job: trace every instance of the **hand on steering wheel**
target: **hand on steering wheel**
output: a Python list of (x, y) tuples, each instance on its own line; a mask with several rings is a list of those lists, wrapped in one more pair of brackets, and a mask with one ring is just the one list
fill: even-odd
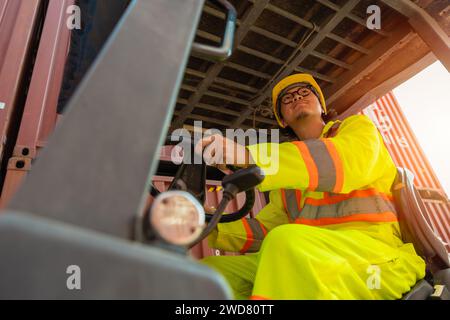
[(217, 167), (222, 170), (228, 165), (245, 168), (254, 163), (248, 150), (243, 146), (219, 134), (215, 134), (204, 138), (197, 142), (194, 148), (194, 150), (197, 154), (202, 155), (204, 160), (208, 165)]

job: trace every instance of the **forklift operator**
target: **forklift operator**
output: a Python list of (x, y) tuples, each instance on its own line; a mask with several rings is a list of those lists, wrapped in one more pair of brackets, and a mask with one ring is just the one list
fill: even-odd
[[(342, 121), (324, 121), (327, 110), (322, 92), (313, 77), (307, 74), (294, 74), (283, 79), (273, 88), (272, 97), (274, 113), (280, 127), (295, 133), (296, 140), (278, 144), (278, 171), (268, 175), (258, 187), (261, 192), (270, 191), (270, 201), (255, 218), (246, 218), (230, 223), (220, 223), (207, 239), (211, 247), (244, 254), (236, 256), (210, 256), (199, 261), (220, 272), (230, 285), (236, 299), (399, 299), (419, 280), (425, 276), (425, 261), (416, 254), (412, 244), (403, 243), (390, 189), (396, 176), (396, 168), (376, 127), (365, 115), (354, 115)], [(268, 161), (261, 161), (258, 144), (245, 147), (237, 144), (217, 134), (201, 140), (196, 146), (196, 152), (204, 152), (205, 161), (208, 156), (204, 149), (216, 139), (222, 139), (223, 151), (221, 155), (223, 163), (240, 166), (255, 164), (265, 171)], [(267, 143), (269, 158), (275, 143)], [(246, 159), (240, 164), (236, 159)]]

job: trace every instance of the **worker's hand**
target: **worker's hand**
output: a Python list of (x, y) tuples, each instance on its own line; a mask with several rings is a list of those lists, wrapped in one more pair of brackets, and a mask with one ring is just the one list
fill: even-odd
[(243, 146), (231, 140), (226, 138), (219, 134), (217, 134), (202, 139), (197, 143), (194, 150), (197, 154), (202, 155), (205, 162), (209, 165), (218, 167), (223, 170), (225, 165), (232, 165), (240, 167), (246, 167), (250, 164), (254, 163), (248, 150)]

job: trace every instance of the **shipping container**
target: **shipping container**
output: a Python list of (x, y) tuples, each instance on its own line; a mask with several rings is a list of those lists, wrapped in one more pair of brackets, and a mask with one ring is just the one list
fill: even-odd
[(37, 0), (22, 1), (10, 0), (0, 0), (0, 160), (1, 184), (3, 184), (6, 167), (13, 150), (21, 115), (23, 110), (34, 60), (35, 47), (39, 40), (42, 23), (42, 15), (45, 9), (43, 1)]
[(4, 206), (13, 194), (31, 167), (31, 163), (36, 156), (39, 149), (45, 145), (48, 137), (55, 127), (57, 119), (57, 107), (69, 46), (71, 31), (66, 25), (68, 8), (75, 3), (75, 0), (50, 0), (48, 6), (32, 74), (29, 88), (21, 120), (19, 125), (18, 134), (12, 156), (8, 161), (7, 171), (4, 183), (0, 206)]
[(409, 107), (407, 106), (400, 106), (393, 93), (389, 92), (374, 103), (367, 107), (361, 112), (370, 117), (379, 130), (384, 140), (385, 144), (397, 166), (407, 168), (413, 173), (415, 177), (414, 181), (426, 206), (428, 215), (433, 225), (433, 228), (446, 244), (446, 248), (450, 253), (450, 203), (444, 190), (412, 130), (405, 115), (402, 111), (402, 107)]

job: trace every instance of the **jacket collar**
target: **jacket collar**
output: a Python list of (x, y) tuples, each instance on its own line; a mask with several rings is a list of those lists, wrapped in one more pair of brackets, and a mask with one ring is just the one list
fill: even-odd
[(337, 133), (337, 131), (341, 123), (340, 119), (335, 121), (329, 121), (325, 126), (320, 137), (321, 138), (329, 138), (334, 137)]

